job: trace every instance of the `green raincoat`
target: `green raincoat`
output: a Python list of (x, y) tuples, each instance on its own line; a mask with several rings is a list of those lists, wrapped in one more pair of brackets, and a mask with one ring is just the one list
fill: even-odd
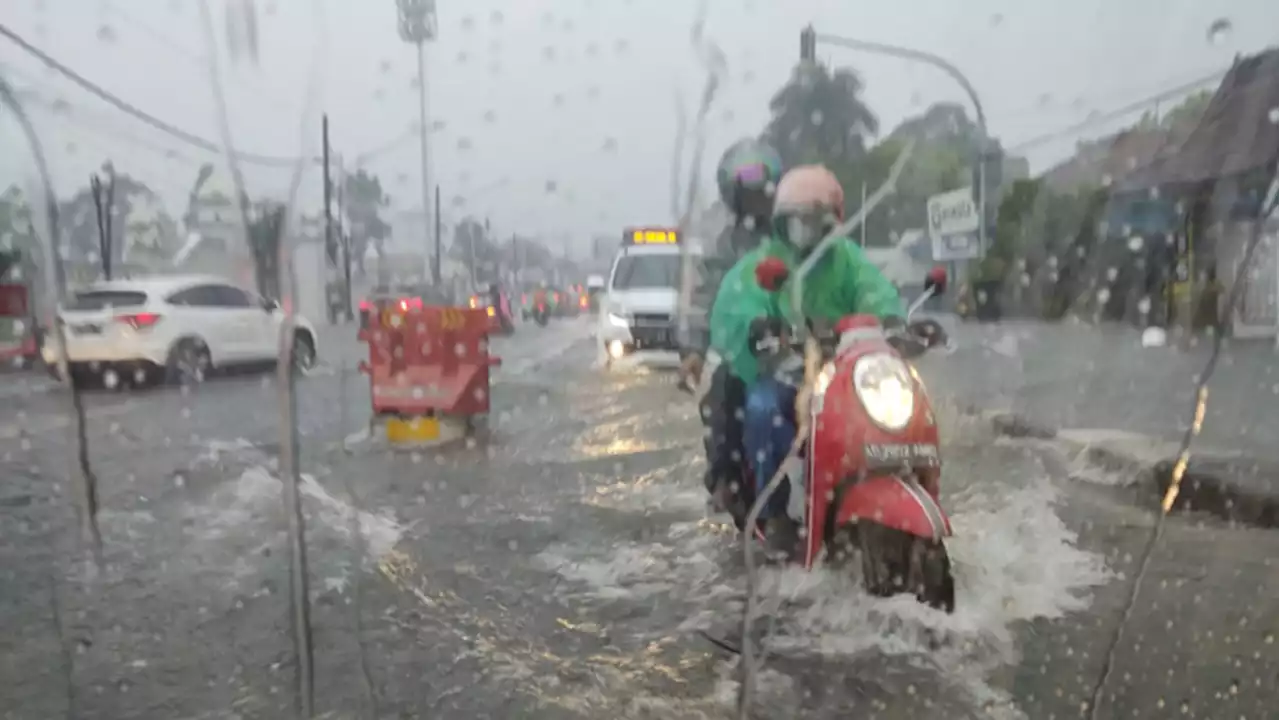
[[(801, 264), (793, 247), (777, 238), (771, 238), (739, 260), (724, 277), (714, 303), (710, 320), (711, 346), (729, 365), (735, 375), (748, 384), (754, 381), (757, 373), (757, 363), (748, 346), (751, 321), (759, 317), (782, 317), (793, 325), (799, 325), (802, 318), (794, 318), (789, 299), (794, 277), (789, 278), (779, 291), (770, 293), (759, 286), (755, 274), (756, 265), (766, 257), (778, 257), (793, 271)], [(804, 282), (802, 308), (805, 318), (833, 324), (842, 317), (853, 314), (870, 314), (882, 318), (905, 315), (905, 309), (896, 289), (854, 242), (847, 240), (833, 245), (813, 267)]]

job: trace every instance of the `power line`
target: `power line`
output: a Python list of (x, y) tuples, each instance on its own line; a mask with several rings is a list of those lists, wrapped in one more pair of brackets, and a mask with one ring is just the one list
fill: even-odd
[[(223, 151), (219, 145), (195, 134), (185, 131), (150, 114), (113, 94), (87, 79), (30, 43), (4, 24), (0, 24), (0, 35), (97, 98), (145, 124), (193, 147), (212, 153), (221, 155)], [(266, 167), (289, 168), (306, 159), (263, 155), (252, 153), (237, 152), (233, 155), (243, 162)], [(357, 157), (370, 157), (388, 152), (403, 141), (403, 136), (393, 140), (367, 152), (361, 153)], [(312, 157), (309, 161), (320, 162), (322, 158)]]
[[(149, 36), (157, 42), (167, 47), (175, 53), (182, 56), (199, 65), (204, 65), (209, 61), (209, 57), (184, 46), (110, 0), (105, 0), (104, 5), (109, 12), (117, 15), (142, 33)], [(278, 107), (286, 106), (278, 97), (280, 90), (258, 86), (253, 88), (259, 91), (259, 95), (269, 103)]]
[[(99, 99), (149, 126), (185, 143), (213, 153), (221, 153), (222, 149), (215, 143), (181, 129), (155, 117), (135, 106), (121, 99), (80, 75), (28, 42), (5, 25), (0, 24), (0, 35), (11, 41), (23, 50)], [(275, 157), (248, 153), (236, 153), (237, 157), (243, 162), (272, 167), (293, 167), (299, 162), (298, 158)]]
[(1172, 98), (1181, 97), (1208, 84), (1218, 82), (1226, 75), (1230, 67), (1210, 74), (1108, 112), (1090, 117), (1085, 120), (1055, 131), (1031, 138), (1025, 141), (1010, 146), (1005, 149), (1007, 153), (1018, 153), (1037, 146), (1073, 135), (1094, 126), (1122, 118), (1149, 107), (1154, 104)]

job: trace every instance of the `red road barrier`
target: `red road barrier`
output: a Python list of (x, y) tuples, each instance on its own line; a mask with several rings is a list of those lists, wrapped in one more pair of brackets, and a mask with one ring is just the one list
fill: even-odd
[(397, 311), (385, 311), (358, 333), (359, 340), (369, 343), (369, 361), (360, 363), (360, 371), (370, 376), (373, 413), (377, 415), (392, 414), (404, 416), (442, 415), (468, 416), (486, 413), (489, 409), (489, 368), (500, 364), (500, 360), (488, 354), (489, 319), (484, 308), (426, 307)]
[(35, 326), (30, 305), (29, 288), (25, 283), (0, 283), (0, 322), (14, 323), (20, 321), (23, 325), (23, 329), (19, 336), (9, 341), (0, 341), (0, 361), (11, 362), (29, 362), (35, 359), (39, 351)]

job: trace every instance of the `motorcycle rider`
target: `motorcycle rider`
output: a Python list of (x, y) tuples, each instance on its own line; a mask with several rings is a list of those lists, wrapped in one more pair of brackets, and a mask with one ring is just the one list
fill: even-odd
[(705, 251), (700, 264), (699, 282), (694, 286), (690, 303), (695, 317), (682, 343), (683, 359), (681, 375), (689, 390), (697, 383), (709, 340), (709, 332), (706, 325), (721, 279), (738, 259), (757, 246), (768, 233), (773, 191), (782, 174), (782, 164), (779, 154), (766, 144), (753, 138), (744, 138), (730, 146), (721, 157), (717, 167), (716, 177), (722, 203), (730, 212), (731, 222), (718, 236), (713, 246)]
[[(766, 258), (777, 258), (792, 272), (824, 238), (844, 220), (844, 193), (836, 177), (823, 166), (811, 165), (794, 168), (784, 175), (776, 189), (769, 237), (761, 246), (738, 261), (725, 278), (714, 303), (710, 325), (712, 349), (719, 353), (732, 373), (746, 388), (743, 416), (743, 449), (751, 464), (757, 492), (764, 489), (788, 453), (796, 432), (795, 403), (796, 389), (774, 378), (769, 362), (778, 347), (785, 347), (785, 328), (807, 323), (819, 335), (846, 315), (874, 314), (888, 331), (904, 328), (904, 305), (896, 289), (853, 241), (845, 237), (829, 248), (803, 280), (802, 317), (795, 317), (790, 301), (791, 285), (797, 278), (788, 276), (775, 292), (762, 288), (757, 278), (757, 265)], [(797, 524), (786, 515), (789, 487), (785, 484), (774, 493), (762, 513), (769, 543), (774, 549), (790, 552), (796, 547)]]
[[(681, 370), (682, 381), (689, 390), (698, 384), (710, 337), (708, 322), (723, 277), (743, 255), (754, 249), (768, 236), (774, 190), (782, 175), (782, 163), (777, 151), (755, 138), (746, 138), (731, 145), (722, 156), (717, 167), (717, 183), (723, 205), (730, 210), (732, 220), (703, 255), (700, 282), (694, 289), (690, 304), (696, 311), (684, 344), (685, 357)], [(704, 483), (714, 502), (722, 502), (726, 488), (720, 487), (722, 479), (742, 477), (740, 446), (742, 434), (741, 419), (737, 414), (744, 401), (745, 387), (726, 365), (722, 364), (712, 374), (706, 395), (700, 399), (700, 412), (708, 431), (704, 439), (708, 468)]]

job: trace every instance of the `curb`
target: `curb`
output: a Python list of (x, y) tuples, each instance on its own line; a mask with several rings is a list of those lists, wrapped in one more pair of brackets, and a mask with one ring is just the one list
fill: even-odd
[[(1275, 478), (1280, 475), (1280, 464), (1275, 460), (1209, 451), (1192, 452), (1174, 508), (1186, 512), (1205, 512), (1233, 523), (1267, 529), (1277, 529), (1280, 496), (1274, 488), (1258, 487), (1257, 478)], [(1088, 463), (1108, 471), (1132, 475), (1135, 485), (1145, 485), (1155, 491), (1153, 496), (1158, 503), (1169, 486), (1178, 451), (1178, 444), (1149, 436), (1125, 432), (1055, 429), (1013, 412), (983, 413), (998, 435), (1013, 438), (1052, 441), (1065, 445), (1080, 453)]]

